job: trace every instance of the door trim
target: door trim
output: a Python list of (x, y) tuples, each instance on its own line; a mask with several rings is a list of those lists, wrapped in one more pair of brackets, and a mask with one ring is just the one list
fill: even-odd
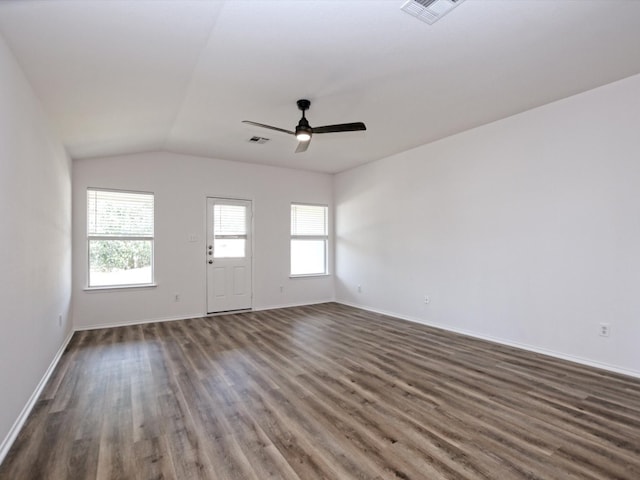
[[(230, 195), (219, 195), (211, 194), (205, 196), (204, 203), (205, 214), (204, 217), (204, 233), (203, 253), (205, 264), (204, 272), (205, 278), (205, 301), (204, 316), (208, 317), (238, 313), (242, 313), (249, 312), (254, 310), (254, 254), (255, 250), (254, 245), (254, 199)], [(208, 261), (207, 247), (208, 237), (208, 203), (210, 199), (217, 200), (242, 201), (250, 203), (250, 218), (249, 225), (251, 233), (248, 244), (248, 248), (251, 254), (250, 257), (251, 277), (250, 282), (250, 307), (248, 308), (215, 312), (208, 312), (209, 308), (208, 295), (208, 287), (209, 277), (207, 261)]]

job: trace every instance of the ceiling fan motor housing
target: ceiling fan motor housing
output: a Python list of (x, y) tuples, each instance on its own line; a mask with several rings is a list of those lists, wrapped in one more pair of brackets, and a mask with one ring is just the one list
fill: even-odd
[(297, 105), (299, 109), (303, 111), (303, 115), (305, 110), (309, 109), (310, 105), (311, 102), (307, 99), (301, 99), (297, 101)]

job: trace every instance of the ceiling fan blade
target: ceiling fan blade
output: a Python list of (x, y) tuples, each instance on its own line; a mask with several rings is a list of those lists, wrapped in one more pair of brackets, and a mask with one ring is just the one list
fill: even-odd
[(314, 134), (327, 133), (347, 132), (352, 131), (361, 131), (366, 130), (365, 124), (361, 122), (353, 122), (355, 123), (350, 123), (331, 125), (324, 126), (318, 127), (313, 127), (312, 130)]
[(255, 122), (251, 121), (243, 120), (242, 123), (244, 123), (256, 126), (273, 130), (293, 135), (295, 135), (295, 132), (277, 127), (272, 126)]
[(299, 142), (297, 147), (295, 151), (295, 153), (298, 153), (305, 152), (308, 148), (311, 140), (310, 139), (306, 141)]

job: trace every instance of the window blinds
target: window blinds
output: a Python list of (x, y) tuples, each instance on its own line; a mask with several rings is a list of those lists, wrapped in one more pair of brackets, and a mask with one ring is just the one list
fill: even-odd
[(246, 207), (241, 205), (215, 204), (214, 207), (214, 233), (215, 237), (224, 236), (243, 236), (247, 234)]
[(154, 237), (154, 195), (149, 193), (140, 193), (87, 189), (87, 206), (88, 218), (87, 231), (89, 236), (114, 237)]
[(327, 236), (327, 206), (322, 206), (295, 204), (291, 204), (291, 236)]

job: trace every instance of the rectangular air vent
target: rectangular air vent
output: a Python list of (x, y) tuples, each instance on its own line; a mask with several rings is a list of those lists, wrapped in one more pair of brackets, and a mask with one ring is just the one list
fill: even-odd
[(429, 24), (433, 24), (465, 0), (409, 0), (400, 8), (405, 12)]
[(256, 136), (252, 136), (248, 141), (251, 143), (263, 144), (269, 141), (270, 139), (268, 138)]

